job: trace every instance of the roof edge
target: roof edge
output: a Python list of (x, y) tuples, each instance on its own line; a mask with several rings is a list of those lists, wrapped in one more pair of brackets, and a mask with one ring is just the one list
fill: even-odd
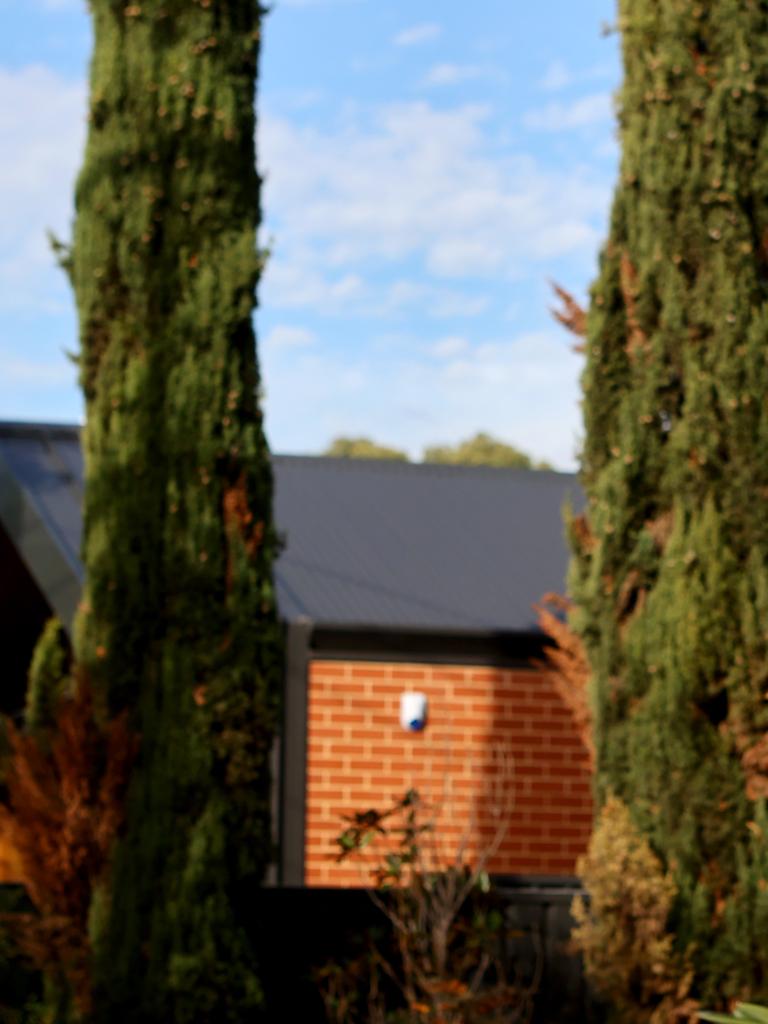
[(43, 423), (36, 421), (6, 421), (0, 420), (0, 437), (13, 437), (36, 438), (47, 435), (64, 436), (68, 438), (79, 437), (83, 428), (83, 424), (61, 423)]
[(273, 453), (273, 457), (288, 462), (305, 462), (309, 464), (333, 464), (336, 468), (353, 470), (357, 467), (395, 472), (430, 472), (436, 475), (441, 475), (454, 473), (535, 475), (536, 478), (557, 478), (578, 479), (577, 470), (541, 469), (462, 463), (447, 463), (390, 459), (340, 456), (330, 456), (319, 453)]

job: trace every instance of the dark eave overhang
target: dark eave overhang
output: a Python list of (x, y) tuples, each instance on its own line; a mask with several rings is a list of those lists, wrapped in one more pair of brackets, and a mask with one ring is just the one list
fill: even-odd
[(456, 629), (419, 629), (411, 627), (373, 627), (369, 625), (314, 623), (309, 638), (309, 645), (314, 656), (331, 660), (355, 660), (419, 662), (438, 664), (467, 664), (530, 667), (530, 660), (541, 656), (548, 641), (542, 633), (533, 630), (522, 632)]

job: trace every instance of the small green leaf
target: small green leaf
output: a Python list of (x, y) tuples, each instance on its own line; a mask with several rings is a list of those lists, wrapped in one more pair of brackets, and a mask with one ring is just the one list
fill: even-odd
[(492, 931), (497, 931), (501, 929), (503, 925), (503, 916), (500, 911), (494, 909), (489, 912), (487, 918), (487, 927)]
[(353, 849), (355, 844), (354, 833), (350, 832), (345, 832), (338, 836), (336, 842), (341, 846), (343, 850), (349, 850)]
[(747, 1024), (768, 1024), (768, 1008), (750, 1003), (738, 1003), (733, 1015), (709, 1012), (702, 1012), (698, 1015), (702, 1021), (716, 1022), (714, 1024), (732, 1024), (736, 1021), (741, 1021)]
[(742, 1012), (745, 1020), (750, 1021), (759, 1022), (759, 1024), (768, 1024), (768, 1008), (756, 1004), (746, 1003), (741, 1003), (737, 1005), (737, 1013)]
[(387, 854), (386, 861), (389, 873), (395, 877), (400, 877), (402, 866), (402, 860), (397, 854)]
[(768, 1024), (768, 1008), (756, 1004), (746, 1003), (738, 1003), (733, 1015), (709, 1012), (701, 1012), (699, 1016), (701, 1020), (706, 1021), (732, 1024), (736, 1021), (742, 1021), (746, 1024)]

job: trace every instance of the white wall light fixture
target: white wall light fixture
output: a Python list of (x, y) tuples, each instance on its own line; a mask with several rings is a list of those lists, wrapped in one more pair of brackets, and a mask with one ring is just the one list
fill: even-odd
[(425, 693), (412, 691), (401, 694), (400, 703), (400, 722), (403, 729), (410, 732), (420, 732), (426, 727), (428, 715), (428, 702)]

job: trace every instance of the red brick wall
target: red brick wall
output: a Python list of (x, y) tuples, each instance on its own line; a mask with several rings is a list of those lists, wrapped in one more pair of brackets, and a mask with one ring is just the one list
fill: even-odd
[[(352, 862), (334, 863), (335, 839), (343, 827), (342, 815), (374, 807), (381, 809), (413, 786), (429, 802), (443, 804), (438, 827), (450, 855), (463, 837), (470, 835), (469, 854), (474, 856), (497, 830), (500, 804), (506, 799), (510, 826), (488, 868), (495, 873), (571, 874), (590, 833), (592, 806), (586, 756), (566, 708), (545, 675), (537, 670), (314, 660), (309, 670), (305, 873), (307, 885), (364, 885), (365, 873)], [(407, 689), (423, 691), (429, 699), (429, 725), (423, 733), (406, 733), (399, 725), (399, 696)]]

